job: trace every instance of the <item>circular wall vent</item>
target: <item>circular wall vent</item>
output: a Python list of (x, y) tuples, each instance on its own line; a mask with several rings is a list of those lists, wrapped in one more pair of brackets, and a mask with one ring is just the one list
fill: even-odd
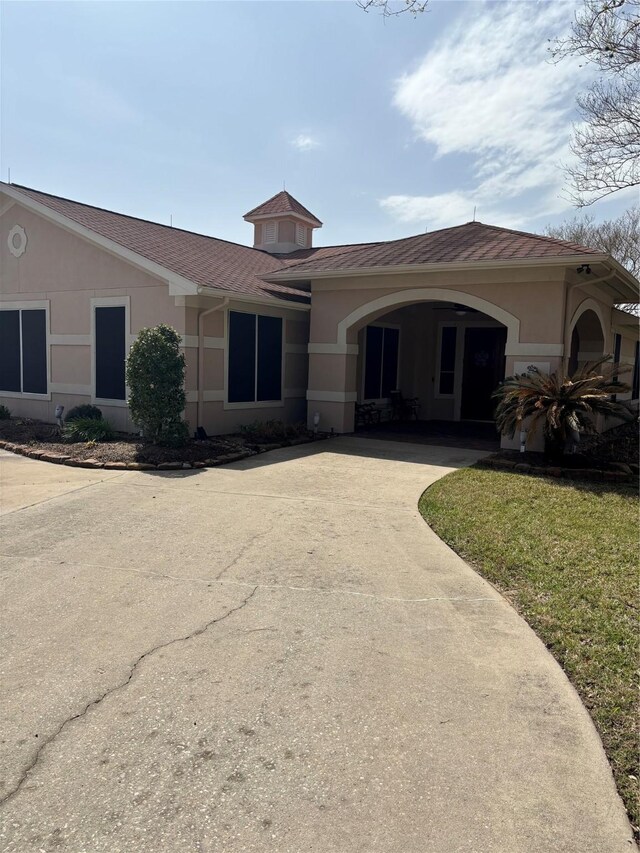
[(12, 255), (17, 258), (21, 257), (26, 250), (27, 242), (27, 236), (23, 227), (19, 225), (15, 225), (10, 231), (7, 240), (9, 249)]

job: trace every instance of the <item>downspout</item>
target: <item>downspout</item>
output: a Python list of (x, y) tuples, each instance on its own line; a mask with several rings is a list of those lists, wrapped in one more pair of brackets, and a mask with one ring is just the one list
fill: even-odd
[(575, 283), (569, 286), (565, 292), (565, 319), (564, 342), (564, 352), (563, 361), (565, 369), (567, 369), (570, 356), (571, 342), (569, 339), (569, 326), (571, 318), (568, 313), (569, 297), (577, 288), (584, 287), (588, 285), (604, 283), (608, 281), (616, 275), (616, 271), (614, 270), (605, 276), (599, 278), (587, 280)]
[(202, 413), (204, 389), (204, 318), (209, 315), (218, 311), (225, 309), (229, 303), (229, 297), (224, 297), (219, 305), (201, 312), (198, 314), (198, 350), (197, 373), (197, 426), (202, 426)]

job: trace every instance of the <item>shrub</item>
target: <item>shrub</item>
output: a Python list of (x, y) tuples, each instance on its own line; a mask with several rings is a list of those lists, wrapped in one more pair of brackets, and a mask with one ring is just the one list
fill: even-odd
[(499, 400), (496, 410), (496, 426), (502, 434), (512, 437), (524, 421), (528, 421), (528, 435), (532, 435), (542, 425), (546, 454), (551, 457), (557, 457), (563, 454), (565, 442), (577, 434), (595, 433), (594, 415), (614, 416), (628, 422), (635, 417), (626, 405), (613, 399), (613, 395), (628, 392), (629, 386), (618, 381), (619, 374), (628, 371), (626, 367), (610, 363), (608, 355), (596, 362), (586, 363), (570, 376), (566, 375), (562, 368), (550, 374), (541, 371), (533, 365), (529, 367), (528, 372), (507, 377), (492, 395)]
[(162, 445), (169, 447), (176, 448), (184, 446), (189, 438), (189, 430), (188, 425), (185, 421), (177, 420), (166, 425), (163, 431), (162, 440)]
[(159, 444), (167, 444), (174, 447), (183, 445), (188, 437), (188, 427), (181, 417), (186, 403), (184, 387), (185, 365), (184, 355), (180, 351), (180, 335), (168, 325), (161, 324), (155, 327), (141, 330), (130, 350), (126, 366), (126, 378), (130, 391), (128, 403), (133, 421), (141, 428), (146, 439)]
[(96, 406), (89, 404), (82, 404), (72, 408), (65, 417), (65, 422), (67, 422), (78, 419), (86, 419), (101, 420), (103, 416), (101, 410)]
[(240, 433), (247, 439), (252, 441), (273, 442), (286, 440), (299, 437), (308, 433), (307, 427), (305, 423), (287, 424), (280, 420), (270, 420), (265, 422), (255, 421), (247, 425), (240, 426)]
[(0, 405), (0, 420), (8, 420), (11, 418), (11, 414), (9, 409), (5, 406), (4, 405)]
[(102, 418), (98, 420), (92, 417), (76, 418), (64, 424), (62, 432), (63, 439), (71, 443), (82, 442), (92, 442), (107, 441), (112, 439), (114, 435), (114, 431), (108, 421)]

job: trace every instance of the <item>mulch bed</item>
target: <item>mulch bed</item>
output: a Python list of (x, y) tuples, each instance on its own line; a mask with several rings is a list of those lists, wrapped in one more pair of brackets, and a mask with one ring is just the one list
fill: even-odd
[(601, 434), (587, 437), (580, 446), (580, 453), (565, 455), (560, 461), (548, 459), (543, 453), (529, 452), (521, 453), (514, 450), (504, 450), (480, 460), (477, 464), (482, 467), (513, 470), (519, 473), (547, 476), (601, 481), (633, 482), (638, 479), (639, 470), (639, 453), (638, 424), (634, 422), (616, 427)]
[(0, 420), (0, 447), (29, 457), (78, 467), (99, 468), (128, 468), (137, 470), (195, 468), (215, 466), (246, 458), (264, 451), (294, 444), (306, 443), (311, 437), (303, 437), (275, 442), (250, 441), (240, 436), (224, 436), (203, 440), (190, 440), (184, 447), (176, 448), (164, 447), (147, 442), (139, 437), (126, 434), (117, 434), (115, 440), (104, 442), (84, 442), (72, 443), (61, 441), (58, 426), (26, 418), (18, 419)]

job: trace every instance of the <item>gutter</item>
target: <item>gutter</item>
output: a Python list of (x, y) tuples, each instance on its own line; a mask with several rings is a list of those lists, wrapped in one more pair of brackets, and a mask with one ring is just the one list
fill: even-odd
[(495, 269), (519, 267), (564, 267), (582, 263), (611, 263), (611, 258), (604, 254), (563, 255), (546, 258), (531, 258), (511, 259), (500, 261), (471, 261), (452, 263), (401, 264), (382, 266), (338, 268), (318, 270), (314, 271), (312, 267), (300, 268), (293, 266), (284, 271), (259, 276), (262, 280), (275, 283), (305, 279), (337, 278), (370, 275), (392, 275), (400, 273), (415, 273), (453, 271), (473, 269)]

